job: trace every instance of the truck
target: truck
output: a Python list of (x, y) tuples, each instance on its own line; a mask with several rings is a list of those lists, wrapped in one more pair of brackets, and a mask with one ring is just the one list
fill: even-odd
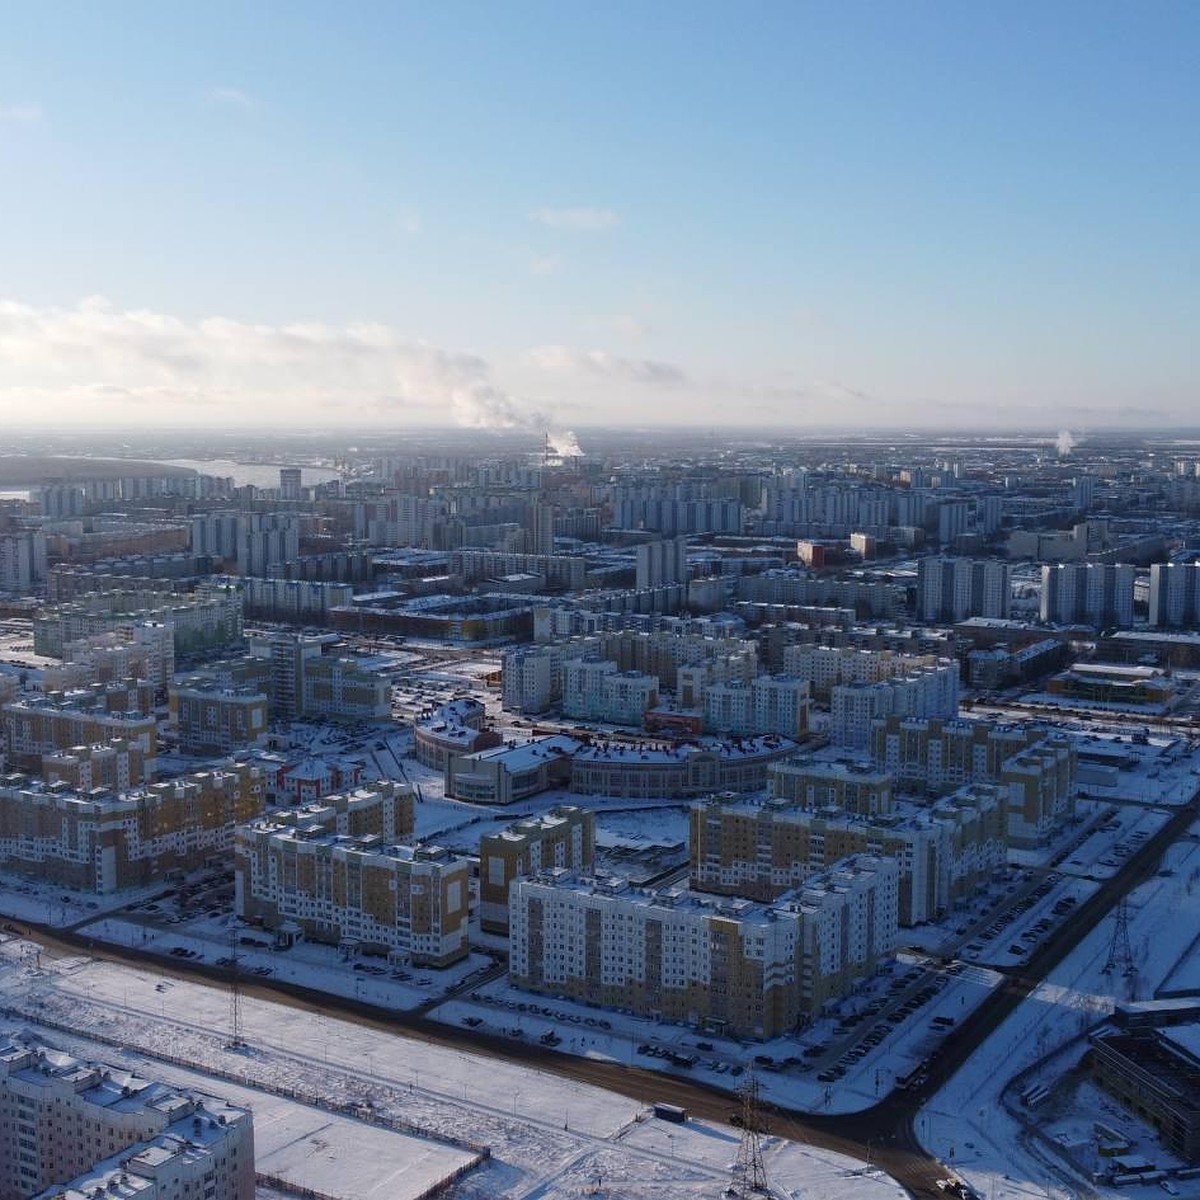
[(676, 1123), (685, 1123), (688, 1115), (686, 1109), (677, 1105), (665, 1102), (654, 1102), (653, 1107), (654, 1115), (658, 1118)]

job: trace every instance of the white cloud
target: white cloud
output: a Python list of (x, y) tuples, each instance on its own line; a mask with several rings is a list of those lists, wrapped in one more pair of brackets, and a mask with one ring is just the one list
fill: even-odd
[(211, 88), (205, 95), (205, 100), (209, 105), (245, 109), (249, 109), (255, 106), (256, 100), (251, 94), (241, 88), (225, 86)]
[(615, 227), (621, 222), (618, 215), (612, 208), (582, 207), (543, 207), (535, 210), (529, 214), (529, 219), (553, 229), (582, 232), (604, 231)]
[(544, 418), (526, 409), (493, 380), (490, 364), (479, 356), (409, 340), (387, 325), (249, 324), (218, 316), (193, 321), (147, 310), (120, 310), (102, 298), (90, 298), (71, 308), (41, 308), (13, 301), (0, 301), (0, 421), (54, 417), (121, 421), (133, 406), (153, 406), (157, 418), (183, 420), (198, 406), (209, 409), (203, 420), (238, 423), (311, 420), (318, 411), (333, 408), (414, 422), (459, 424), (483, 428), (538, 426)]
[(526, 356), (529, 363), (540, 370), (550, 373), (595, 377), (643, 385), (674, 387), (687, 383), (686, 373), (676, 364), (661, 361), (617, 356), (601, 350), (581, 350), (559, 345), (547, 345), (531, 349)]
[(529, 260), (528, 269), (533, 276), (545, 277), (558, 274), (562, 267), (564, 261), (560, 255), (551, 254), (547, 255), (534, 256)]
[(24, 102), (7, 105), (0, 105), (0, 123), (19, 124), (36, 124), (44, 120), (45, 114), (41, 105), (33, 102)]

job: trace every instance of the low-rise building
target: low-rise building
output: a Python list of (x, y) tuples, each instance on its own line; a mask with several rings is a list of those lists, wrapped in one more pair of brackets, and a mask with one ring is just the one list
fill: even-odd
[(561, 734), (529, 741), (521, 746), (511, 744), (465, 754), (452, 753), (447, 758), (445, 766), (445, 794), (453, 798), (477, 803), (506, 805), (553, 787), (567, 786), (571, 778), (572, 757), (583, 744), (576, 739)]
[(575, 751), (570, 774), (570, 791), (585, 795), (609, 795), (630, 798), (692, 798), (723, 791), (755, 791), (764, 788), (769, 765), (796, 753), (797, 743), (784, 737), (770, 736), (724, 740), (705, 738), (681, 745), (636, 744), (596, 742)]
[(1188, 1162), (1200, 1161), (1200, 1025), (1194, 1023), (1136, 1032), (1110, 1032), (1092, 1036), (1090, 1058), (1093, 1076), (1099, 1085), (1153, 1126), (1172, 1152)]
[(484, 728), (486, 709), (480, 701), (467, 697), (452, 700), (414, 722), (414, 753), (421, 764), (436, 770), (444, 770), (449, 756), (453, 754), (466, 755), (501, 745), (500, 735)]

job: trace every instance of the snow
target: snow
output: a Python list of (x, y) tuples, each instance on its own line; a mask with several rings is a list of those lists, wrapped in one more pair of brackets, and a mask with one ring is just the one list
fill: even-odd
[[(491, 1159), (467, 1173), (453, 1193), (462, 1200), (566, 1200), (586, 1192), (614, 1200), (698, 1200), (716, 1195), (728, 1180), (740, 1135), (727, 1127), (692, 1119), (681, 1125), (655, 1119), (635, 1100), (521, 1066), (455, 1051), (248, 995), (241, 1003), (245, 1050), (226, 1047), (230, 1005), (223, 991), (187, 981), (164, 979), (152, 970), (74, 957), (54, 958), (11, 936), (0, 947), (0, 997), (11, 1019), (104, 1032), (104, 1037), (129, 1048), (124, 1052), (87, 1036), (47, 1028), (45, 1038), (83, 1056), (135, 1066), (143, 1074), (191, 1086), (254, 1108), (259, 1170), (345, 1200), (409, 1200), (472, 1159), (472, 1147), (447, 1145), (448, 1138), (490, 1147)], [(870, 1165), (769, 1134), (763, 1137), (764, 1160), (778, 1198), (891, 1200), (904, 1194), (895, 1182)], [(318, 1100), (331, 1107), (371, 1106), (373, 1124), (315, 1106)], [(411, 1127), (396, 1133), (377, 1124), (392, 1119)]]
[[(1019, 1077), (1023, 1090), (1039, 1082), (1050, 1088), (1080, 1062), (1087, 1032), (1110, 1015), (1116, 1000), (1151, 997), (1183, 957), (1191, 955), (1195, 933), (1193, 892), (1200, 877), (1200, 845), (1190, 837), (1170, 848), (1163, 860), (1171, 875), (1154, 877), (1130, 894), (1129, 932), (1137, 974), (1134, 979), (1103, 972), (1113, 937), (1113, 919), (1099, 923), (922, 1111), (916, 1127), (923, 1144), (962, 1174), (981, 1194), (1001, 1200), (1031, 1196), (1071, 1197), (1083, 1194), (1101, 1197), (1160, 1195), (1160, 1188), (1115, 1188), (1078, 1179), (1061, 1153), (1060, 1136), (1071, 1144), (1096, 1112), (1086, 1090), (1060, 1121), (1039, 1110), (1027, 1111), (1011, 1097), (1010, 1081)], [(1137, 1126), (1139, 1151), (1163, 1167), (1173, 1162), (1145, 1126)], [(1104, 1097), (1104, 1107), (1127, 1130), (1138, 1124), (1130, 1114)], [(1180, 1195), (1200, 1195), (1200, 1184), (1179, 1182)]]

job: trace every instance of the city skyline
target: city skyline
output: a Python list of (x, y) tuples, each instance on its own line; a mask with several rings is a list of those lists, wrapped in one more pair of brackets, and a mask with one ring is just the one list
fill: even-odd
[(715, 4), (587, 9), (548, 5), (324, 8), (124, 7), (122, 24), (100, 10), (71, 9), (68, 22), (10, 4), (0, 62), (0, 157), (11, 181), (0, 237), (0, 414), (6, 425), (388, 428), (449, 426), (563, 431), (621, 424), (812, 429), (1153, 429), (1194, 423), (1196, 294), (1197, 89), (1191, 71), (1200, 19), (1188, 6), (1061, 5), (1002, 9), (762, 4), (746, 15)]

